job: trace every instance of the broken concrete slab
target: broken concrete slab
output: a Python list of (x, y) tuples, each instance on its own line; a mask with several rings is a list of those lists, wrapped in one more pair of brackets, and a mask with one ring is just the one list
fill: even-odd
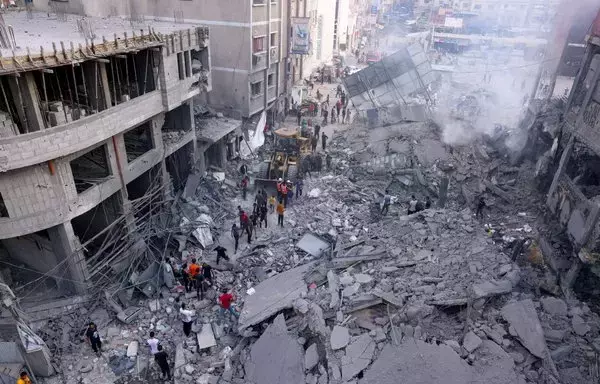
[(296, 299), (306, 295), (308, 289), (304, 279), (305, 274), (312, 268), (313, 263), (309, 263), (298, 267), (294, 268), (276, 275), (262, 282), (254, 287), (256, 293), (246, 297), (243, 308), (238, 321), (240, 331), (250, 326), (254, 325), (263, 321), (284, 309), (293, 307), (293, 304)]
[(563, 300), (553, 297), (543, 297), (540, 301), (545, 312), (552, 315), (566, 316), (568, 311), (567, 304)]
[(321, 257), (325, 251), (329, 249), (331, 246), (329, 243), (323, 240), (318, 236), (311, 233), (307, 233), (297, 242), (296, 246), (304, 251), (309, 254), (315, 257)]
[(275, 319), (251, 348), (248, 360), (244, 363), (245, 377), (245, 381), (248, 382), (264, 384), (278, 384), (282, 383), (297, 384), (304, 384), (305, 380), (304, 373), (304, 365), (303, 350), (295, 338), (291, 337), (288, 333), (283, 314), (279, 314)]
[(430, 344), (420, 340), (412, 339), (397, 346), (386, 344), (378, 358), (364, 374), (361, 384), (395, 384), (399, 382), (399, 374), (404, 382), (414, 384), (462, 384), (466, 383), (475, 384), (522, 384), (526, 383), (515, 374), (512, 359), (505, 353), (501, 356), (502, 351), (500, 347), (494, 348), (491, 341), (484, 341), (479, 350), (490, 354), (491, 358), (486, 357), (483, 363), (479, 363), (476, 359), (473, 368), (455, 352), (450, 346), (443, 344)]
[(510, 293), (513, 288), (512, 283), (508, 280), (501, 280), (499, 281), (489, 280), (474, 284), (473, 287), (474, 299), (478, 299)]
[(392, 293), (383, 292), (378, 290), (373, 290), (372, 294), (380, 298), (384, 301), (389, 303), (399, 308), (403, 307), (403, 300), (401, 297), (397, 297)]
[(211, 323), (204, 323), (201, 332), (197, 334), (197, 338), (198, 346), (199, 350), (207, 349), (213, 347), (217, 345), (214, 335)]
[(360, 274), (355, 274), (354, 277), (357, 282), (361, 284), (367, 284), (373, 281), (373, 277), (367, 274), (366, 274), (358, 273)]
[(471, 353), (481, 346), (482, 342), (481, 338), (471, 331), (469, 331), (465, 336), (463, 340), (463, 346), (468, 353)]
[(339, 304), (340, 297), (339, 292), (339, 286), (338, 277), (332, 269), (327, 272), (327, 276), (329, 291), (331, 295), (331, 299), (329, 307), (332, 308), (336, 308)]
[(360, 336), (349, 345), (346, 348), (346, 355), (342, 357), (342, 378), (344, 381), (348, 381), (357, 375), (370, 364), (375, 350), (376, 344), (367, 332)]
[(330, 337), (331, 347), (333, 350), (337, 350), (346, 347), (350, 341), (350, 337), (348, 328), (335, 325)]
[(319, 356), (317, 347), (318, 346), (314, 343), (309, 346), (309, 348), (305, 351), (305, 355), (304, 364), (305, 370), (309, 371), (313, 369), (318, 364), (319, 360)]
[(501, 312), (503, 317), (516, 332), (522, 344), (526, 348), (535, 356), (539, 358), (545, 358), (547, 349), (544, 333), (532, 300), (529, 299), (520, 301), (508, 303), (502, 308)]
[(127, 352), (126, 353), (127, 357), (136, 357), (138, 352), (139, 347), (139, 343), (136, 341), (132, 341), (128, 344), (127, 348)]
[(572, 326), (575, 333), (580, 336), (585, 336), (591, 329), (591, 327), (584, 321), (582, 317), (578, 315), (574, 315), (572, 318)]

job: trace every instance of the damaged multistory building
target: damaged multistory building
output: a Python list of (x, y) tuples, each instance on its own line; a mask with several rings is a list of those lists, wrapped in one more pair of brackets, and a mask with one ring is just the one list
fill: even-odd
[(555, 145), (549, 153), (554, 155), (556, 168), (547, 196), (547, 204), (550, 209), (559, 219), (561, 226), (566, 230), (573, 252), (567, 261), (555, 253), (550, 245), (546, 243), (545, 252), (553, 267), (560, 276), (564, 288), (573, 286), (582, 268), (597, 274), (597, 264), (599, 260), (600, 216), (599, 196), (600, 180), (599, 168), (600, 144), (598, 132), (600, 125), (599, 113), (600, 109), (600, 89), (598, 85), (600, 72), (600, 13), (594, 23), (590, 34), (587, 39), (586, 53), (567, 101), (562, 128), (556, 135)]
[(85, 18), (63, 14), (9, 12), (4, 14), (2, 29), (11, 31), (12, 40), (3, 40), (0, 68), (0, 278), (23, 296), (57, 297), (69, 293), (84, 293), (112, 268), (127, 267), (129, 258), (144, 249), (144, 237), (137, 234), (139, 225), (150, 218), (159, 196), (163, 197), (182, 189), (199, 153), (194, 122), (194, 99), (211, 90), (209, 31), (207, 27), (183, 27), (173, 22), (139, 22), (117, 18)]

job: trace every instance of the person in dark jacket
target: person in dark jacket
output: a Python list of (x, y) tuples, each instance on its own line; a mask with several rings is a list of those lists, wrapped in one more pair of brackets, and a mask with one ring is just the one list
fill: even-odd
[(161, 379), (166, 379), (170, 381), (171, 379), (170, 369), (168, 361), (168, 356), (167, 354), (164, 350), (162, 345), (158, 345), (158, 352), (154, 355), (155, 359), (161, 370)]

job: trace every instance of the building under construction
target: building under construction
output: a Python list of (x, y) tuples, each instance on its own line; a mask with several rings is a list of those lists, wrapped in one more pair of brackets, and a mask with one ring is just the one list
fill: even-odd
[(0, 28), (1, 59), (0, 64), (0, 278), (23, 297), (41, 292), (48, 297), (85, 292), (102, 277), (129, 266), (131, 258), (146, 250), (144, 231), (156, 218), (155, 214), (167, 196), (182, 189), (196, 159), (205, 150), (197, 145), (194, 124), (194, 100), (211, 89), (209, 29), (198, 25), (184, 29), (176, 23), (111, 18), (99, 19), (31, 12), (6, 12)]

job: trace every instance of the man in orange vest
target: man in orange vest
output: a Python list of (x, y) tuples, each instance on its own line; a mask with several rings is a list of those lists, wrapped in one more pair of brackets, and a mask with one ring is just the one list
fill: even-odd
[(277, 182), (277, 199), (281, 201), (282, 195), (281, 189), (283, 182), (282, 178), (279, 178)]
[(288, 191), (288, 189), (287, 184), (282, 182), (281, 185), (281, 194), (284, 206), (284, 208), (287, 207)]
[(201, 289), (201, 285), (200, 276), (201, 269), (200, 265), (197, 264), (197, 261), (194, 257), (192, 260), (192, 264), (190, 264), (189, 269), (189, 278), (191, 282), (191, 285), (196, 288), (197, 296), (201, 297), (200, 293)]

